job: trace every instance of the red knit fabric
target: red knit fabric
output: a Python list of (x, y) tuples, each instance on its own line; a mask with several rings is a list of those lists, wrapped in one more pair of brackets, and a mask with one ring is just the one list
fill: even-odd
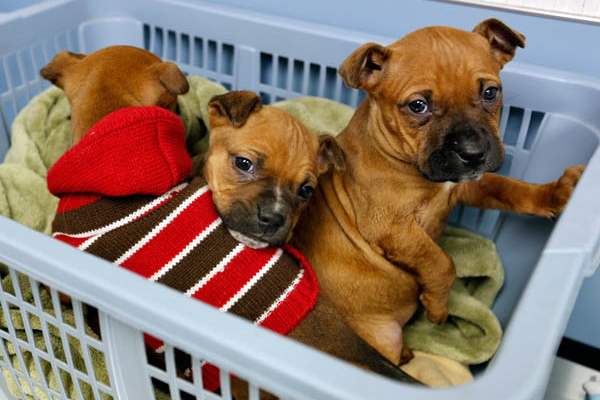
[(129, 107), (113, 112), (96, 123), (79, 143), (64, 154), (48, 172), (48, 187), (54, 195), (89, 193), (106, 196), (127, 196), (137, 194), (160, 195), (183, 180), (189, 177), (192, 163), (185, 146), (185, 130), (181, 119), (173, 113), (160, 107)]
[(289, 319), (289, 314), (296, 315), (301, 322), (313, 308), (298, 306), (305, 301), (313, 305), (317, 302), (318, 292), (313, 285), (317, 280), (315, 273), (307, 259), (296, 249), (287, 243), (283, 248), (286, 252), (294, 257), (300, 264), (304, 266), (307, 279), (301, 280), (292, 293), (281, 303), (280, 307), (276, 309), (262, 322), (261, 326), (284, 335), (286, 335), (298, 325)]
[[(139, 275), (185, 292), (189, 296), (225, 311), (235, 313), (280, 334), (288, 334), (315, 305), (318, 293), (318, 284), (311, 266), (298, 251), (287, 245), (282, 248), (251, 249), (236, 242), (223, 227), (205, 182), (195, 179), (186, 184), (192, 163), (185, 149), (183, 125), (176, 115), (156, 106), (124, 109), (109, 115), (96, 124), (84, 138), (58, 161), (50, 171), (47, 181), (50, 191), (61, 198), (53, 226), (55, 238), (114, 262)], [(212, 391), (219, 388), (219, 370), (207, 363), (202, 369), (204, 387)], [(163, 344), (159, 339), (145, 334), (146, 345), (159, 352)], [(205, 242), (214, 243), (204, 249)], [(225, 243), (232, 247), (220, 248)]]
[(146, 245), (129, 258), (123, 261), (120, 265), (141, 275), (149, 279), (155, 273), (172, 258), (174, 254), (178, 254), (198, 233), (206, 228), (212, 222), (218, 218), (210, 195), (206, 195), (185, 210), (170, 224), (166, 228), (162, 230)]
[(99, 200), (102, 196), (94, 195), (88, 195), (84, 194), (82, 195), (74, 195), (63, 197), (59, 203), (57, 210), (57, 213), (62, 213), (79, 208), (86, 205)]
[(90, 237), (84, 237), (80, 238), (76, 237), (71, 237), (67, 235), (57, 234), (52, 236), (54, 237), (54, 238), (64, 242), (70, 244), (71, 246), (78, 247)]

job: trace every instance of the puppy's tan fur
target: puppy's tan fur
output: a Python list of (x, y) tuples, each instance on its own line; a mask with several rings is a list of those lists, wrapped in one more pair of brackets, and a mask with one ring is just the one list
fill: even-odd
[[(501, 102), (481, 104), (479, 94), (482, 81), (500, 85), (499, 71), (513, 56), (517, 46), (524, 47), (524, 36), (496, 20), (486, 20), (470, 32), (444, 27), (436, 27), (419, 30), (386, 47), (371, 43), (356, 50), (341, 66), (340, 73), (348, 85), (366, 90), (369, 97), (358, 107), (348, 127), (336, 138), (346, 157), (346, 170), (332, 172), (322, 178), (319, 189), (297, 228), (296, 242), (314, 265), (323, 293), (334, 305), (349, 326), (390, 361), (396, 364), (411, 351), (403, 347), (402, 327), (413, 315), (420, 299), (431, 321), (442, 322), (446, 320), (448, 293), (456, 276), (451, 258), (435, 243), (445, 226), (448, 215), (457, 203), (484, 208), (492, 208), (547, 217), (554, 216), (561, 212), (582, 172), (582, 167), (570, 167), (559, 180), (542, 185), (530, 184), (487, 172), (479, 179), (459, 183), (435, 182), (425, 178), (428, 156), (440, 143), (441, 134), (458, 112), (462, 118), (487, 126), (497, 141)], [(410, 114), (405, 107), (414, 93), (427, 90), (435, 107), (428, 121)]]
[(57, 54), (50, 63), (40, 71), (42, 76), (64, 90), (72, 107), (71, 120), (73, 135), (73, 144), (77, 143), (92, 125), (104, 116), (115, 110), (129, 106), (145, 106), (156, 105), (175, 112), (177, 95), (184, 94), (189, 90), (188, 81), (175, 64), (163, 61), (152, 53), (139, 48), (127, 46), (111, 46), (87, 55), (64, 51)]

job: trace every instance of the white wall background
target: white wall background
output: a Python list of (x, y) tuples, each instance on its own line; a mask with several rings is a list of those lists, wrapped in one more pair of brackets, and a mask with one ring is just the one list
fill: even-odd
[(450, 0), (458, 2), (511, 9), (515, 9), (530, 12), (546, 14), (593, 21), (600, 21), (600, 0)]

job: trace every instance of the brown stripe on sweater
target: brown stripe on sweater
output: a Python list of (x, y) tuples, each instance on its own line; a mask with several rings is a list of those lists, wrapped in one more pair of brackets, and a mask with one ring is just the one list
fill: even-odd
[(199, 184), (190, 184), (179, 193), (176, 197), (172, 198), (169, 202), (149, 213), (144, 217), (107, 233), (98, 238), (86, 251), (93, 254), (111, 261), (116, 260), (145, 236), (174, 210), (203, 185)]
[(101, 228), (129, 215), (156, 198), (152, 196), (144, 196), (139, 195), (125, 198), (104, 198), (76, 209), (59, 214), (57, 214), (53, 222), (53, 232), (60, 232), (70, 234), (74, 234), (81, 233)]
[(167, 273), (157, 281), (179, 291), (185, 292), (192, 287), (209, 272), (236, 247), (238, 243), (229, 233), (222, 223), (206, 238), (200, 243), (185, 257)]
[(301, 270), (288, 253), (284, 252), (276, 263), (229, 311), (243, 318), (254, 321), (263, 314), (292, 283)]

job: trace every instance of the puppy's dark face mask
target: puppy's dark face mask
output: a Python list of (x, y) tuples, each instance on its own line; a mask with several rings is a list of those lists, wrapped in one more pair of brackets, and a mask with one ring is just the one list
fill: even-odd
[(372, 43), (364, 45), (353, 53), (342, 65), (340, 73), (348, 85), (366, 90), (369, 94), (371, 120), (376, 126), (368, 130), (383, 151), (398, 159), (412, 164), (428, 179), (434, 181), (463, 181), (477, 179), (485, 172), (499, 170), (504, 157), (504, 151), (499, 135), (499, 121), (502, 104), (502, 85), (498, 74), (504, 64), (512, 59), (517, 47), (524, 47), (524, 36), (497, 20), (492, 19), (481, 22), (472, 33), (445, 27), (435, 27), (419, 30), (386, 47)]
[[(475, 88), (468, 98), (468, 104), (461, 108), (454, 104), (444, 104), (442, 95), (437, 102), (433, 94), (423, 105), (421, 101), (409, 102), (407, 106), (409, 118), (428, 119), (419, 130), (425, 144), (416, 159), (417, 166), (423, 175), (431, 181), (448, 181), (457, 182), (478, 179), (484, 172), (496, 172), (503, 163), (504, 151), (499, 136), (499, 115), (501, 103), (501, 91), (499, 82), (481, 83), (481, 89)], [(410, 109), (421, 111), (424, 106), (432, 111), (425, 111), (422, 115)], [(445, 110), (436, 114), (435, 110)]]
[[(267, 178), (241, 186), (233, 202), (220, 208), (220, 213), (225, 224), (233, 235), (239, 240), (255, 247), (263, 247), (267, 245), (280, 246), (289, 240), (294, 225), (299, 215), (304, 208), (314, 189), (314, 184), (308, 182), (294, 192), (295, 185), (290, 182), (282, 187), (271, 180)], [(303, 197), (297, 192), (306, 193)]]
[(210, 141), (204, 172), (213, 196), (214, 203), (226, 227), (237, 240), (253, 248), (281, 245), (289, 240), (300, 215), (306, 206), (316, 188), (318, 176), (338, 162), (340, 151), (332, 137), (314, 135), (288, 114), (276, 108), (261, 106), (259, 97), (251, 92), (231, 92), (212, 99), (209, 106), (211, 128)]

